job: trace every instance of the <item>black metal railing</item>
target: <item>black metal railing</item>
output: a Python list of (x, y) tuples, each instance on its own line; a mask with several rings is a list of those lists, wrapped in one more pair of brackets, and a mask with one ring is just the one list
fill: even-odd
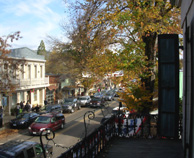
[[(113, 116), (108, 119), (106, 119), (100, 127), (75, 145), (70, 149), (65, 152), (58, 157), (59, 158), (70, 158), (95, 157), (102, 151), (112, 138), (117, 137), (123, 137), (130, 138), (128, 137), (139, 138), (152, 138), (152, 139), (156, 138), (160, 138), (157, 131), (158, 115), (143, 115), (137, 114), (133, 113), (135, 114), (129, 114), (127, 118), (126, 118), (121, 115)], [(179, 126), (179, 130), (180, 137), (178, 138), (181, 138), (182, 123), (181, 122), (182, 118), (180, 117)]]
[(104, 149), (107, 144), (115, 135), (115, 122), (114, 124), (115, 118), (113, 117), (109, 118), (111, 119), (106, 120), (104, 124), (102, 125), (96, 130), (81, 141), (75, 145), (70, 149), (65, 152), (66, 153), (61, 154), (58, 158), (73, 158), (90, 157), (94, 157), (100, 152)]

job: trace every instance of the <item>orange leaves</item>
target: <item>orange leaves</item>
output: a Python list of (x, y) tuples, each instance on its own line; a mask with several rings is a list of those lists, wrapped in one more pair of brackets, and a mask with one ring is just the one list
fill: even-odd
[(124, 91), (123, 92), (119, 92), (120, 99), (118, 100), (122, 101), (131, 111), (133, 109), (139, 112), (141, 112), (146, 109), (152, 109), (152, 105), (151, 107), (150, 104), (147, 104), (152, 102), (152, 96), (154, 95), (147, 90), (146, 90), (145, 86), (139, 85), (137, 81), (137, 83), (133, 83), (129, 86), (131, 87), (126, 87)]

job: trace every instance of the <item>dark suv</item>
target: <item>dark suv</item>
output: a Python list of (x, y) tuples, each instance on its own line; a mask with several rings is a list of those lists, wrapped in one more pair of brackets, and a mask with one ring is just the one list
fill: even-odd
[[(1, 145), (0, 146), (0, 158), (34, 158), (43, 158), (44, 156), (42, 147), (39, 143), (31, 141), (30, 141), (13, 140), (8, 142), (7, 142)], [(52, 146), (47, 144), (48, 145), (44, 145), (46, 152), (46, 156), (48, 157), (52, 157), (53, 149), (53, 147)]]
[(78, 110), (81, 109), (81, 105), (77, 103), (77, 98), (65, 98), (64, 100), (64, 104), (63, 102), (62, 107), (63, 113), (68, 112), (73, 113), (77, 108)]
[(22, 113), (18, 115), (15, 119), (13, 119), (9, 122), (10, 126), (10, 127), (15, 128), (27, 128), (33, 121), (34, 123), (34, 120), (40, 115), (34, 112), (30, 112), (32, 113)]

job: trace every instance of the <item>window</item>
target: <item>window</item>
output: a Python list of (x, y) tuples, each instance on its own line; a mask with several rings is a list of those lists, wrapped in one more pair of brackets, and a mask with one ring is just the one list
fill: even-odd
[(24, 64), (23, 66), (22, 64), (20, 69), (22, 70), (20, 70), (21, 74), (21, 78), (24, 79)]
[(56, 119), (54, 116), (51, 120), (51, 123), (53, 123), (57, 120)]
[(31, 76), (31, 67), (32, 66), (28, 65), (28, 77), (30, 80)]
[(17, 67), (14, 63), (11, 67), (10, 73), (11, 71), (12, 74), (14, 79), (16, 79), (17, 75), (16, 71)]
[(40, 78), (44, 77), (43, 76), (43, 66), (41, 64), (40, 69)]
[(37, 90), (34, 90), (34, 101), (37, 101)]
[(15, 157), (18, 158), (25, 158), (24, 153), (22, 152), (20, 153)]
[(37, 78), (37, 65), (34, 65), (34, 77)]
[(28, 158), (34, 158), (35, 156), (34, 150), (33, 147), (27, 150)]

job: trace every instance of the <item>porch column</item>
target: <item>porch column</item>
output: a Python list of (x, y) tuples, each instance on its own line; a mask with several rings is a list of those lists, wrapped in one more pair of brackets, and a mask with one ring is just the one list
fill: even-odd
[(34, 103), (34, 92), (31, 91), (30, 93), (31, 97), (30, 95), (31, 101), (32, 106)]
[(27, 91), (24, 91), (24, 100), (26, 104), (27, 101)]
[(21, 102), (20, 93), (21, 92), (17, 92), (16, 96), (17, 94), (17, 103), (20, 103)]
[(40, 99), (40, 93), (41, 93), (40, 89), (37, 89), (37, 102), (40, 106), (41, 100), (40, 101), (41, 97)]

